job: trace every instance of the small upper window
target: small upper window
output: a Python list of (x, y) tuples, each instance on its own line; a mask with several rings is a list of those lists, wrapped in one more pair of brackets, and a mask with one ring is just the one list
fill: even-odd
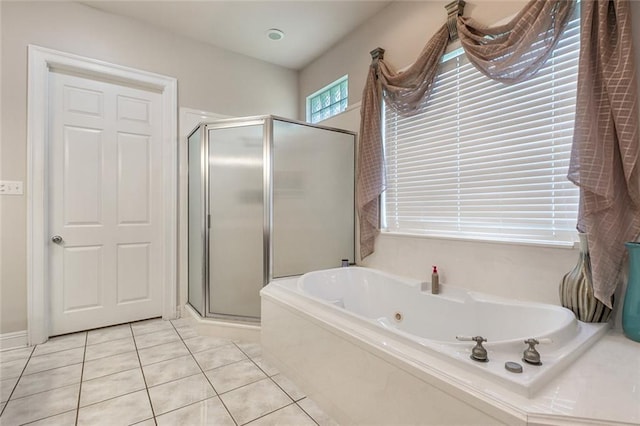
[(348, 75), (345, 76), (307, 97), (306, 104), (306, 109), (307, 121), (313, 123), (317, 123), (345, 111), (348, 105)]

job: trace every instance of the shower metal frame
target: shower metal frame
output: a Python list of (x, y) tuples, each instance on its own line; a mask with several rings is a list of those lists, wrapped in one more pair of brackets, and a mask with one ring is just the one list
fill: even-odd
[[(209, 247), (211, 216), (209, 198), (209, 147), (207, 143), (208, 130), (263, 125), (263, 271), (263, 280), (262, 287), (266, 286), (273, 278), (273, 248), (271, 242), (271, 235), (273, 211), (273, 151), (273, 120), (352, 135), (354, 139), (353, 147), (354, 153), (354, 198), (353, 202), (354, 220), (354, 234), (353, 257), (355, 263), (356, 246), (355, 217), (356, 209), (355, 198), (357, 139), (357, 133), (343, 129), (321, 125), (270, 115), (223, 119), (201, 123), (192, 130), (187, 137), (187, 144), (194, 133), (201, 129), (200, 139), (201, 165), (202, 169), (201, 178), (202, 189), (200, 196), (204, 212), (204, 218), (201, 222), (201, 235), (203, 235), (202, 284), (204, 286), (202, 306), (194, 308), (208, 318), (254, 323), (259, 322), (260, 318), (226, 314), (217, 314), (210, 311), (209, 260)], [(193, 304), (189, 299), (188, 304)]]

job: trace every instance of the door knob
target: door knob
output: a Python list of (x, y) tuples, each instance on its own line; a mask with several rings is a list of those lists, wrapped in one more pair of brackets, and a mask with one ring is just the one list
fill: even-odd
[(63, 238), (61, 236), (57, 235), (56, 235), (51, 238), (51, 241), (56, 244), (61, 244), (63, 242)]

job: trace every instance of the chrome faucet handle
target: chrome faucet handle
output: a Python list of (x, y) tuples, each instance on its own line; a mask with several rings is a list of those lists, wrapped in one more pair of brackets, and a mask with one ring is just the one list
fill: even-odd
[(525, 344), (529, 345), (524, 351), (522, 360), (530, 364), (535, 365), (542, 365), (540, 354), (535, 347), (538, 344), (545, 344), (552, 343), (552, 339), (548, 338), (541, 338), (537, 339), (535, 338), (531, 338), (524, 341)]
[(461, 341), (474, 341), (479, 342), (477, 341), (486, 342), (487, 340), (488, 339), (481, 337), (483, 336), (474, 336), (476, 337), (469, 336), (462, 336), (458, 335), (457, 337), (456, 335), (456, 340)]
[(472, 352), (470, 356), (472, 360), (480, 362), (488, 362), (487, 350), (483, 347), (482, 343), (487, 341), (487, 339), (481, 336), (470, 337), (468, 336), (456, 336), (456, 339), (460, 341), (475, 341), (476, 345), (472, 348)]

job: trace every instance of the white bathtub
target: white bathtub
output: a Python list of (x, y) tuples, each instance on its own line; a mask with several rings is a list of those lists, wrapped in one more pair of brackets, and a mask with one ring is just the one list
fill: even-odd
[[(390, 353), (395, 353), (411, 364), (427, 364), (422, 357), (435, 357), (451, 364), (451, 371), (440, 371), (469, 386), (487, 389), (497, 385), (529, 398), (607, 332), (608, 324), (588, 324), (577, 321), (571, 311), (558, 306), (509, 300), (442, 284), (439, 295), (432, 295), (429, 291), (423, 292), (419, 281), (395, 276), (368, 268), (350, 267), (308, 273), (296, 279), (276, 280), (262, 290), (263, 299), (277, 300), (299, 306), (300, 311), (336, 328)], [(456, 336), (482, 336), (488, 340), (484, 345), (488, 352), (489, 362), (483, 363), (472, 360), (470, 356), (474, 342), (458, 342)], [(543, 365), (531, 365), (522, 361), (523, 352), (527, 346), (522, 342), (529, 338), (550, 339), (551, 343), (537, 345)], [(521, 364), (524, 370), (521, 374), (506, 371), (505, 363), (509, 361)]]

